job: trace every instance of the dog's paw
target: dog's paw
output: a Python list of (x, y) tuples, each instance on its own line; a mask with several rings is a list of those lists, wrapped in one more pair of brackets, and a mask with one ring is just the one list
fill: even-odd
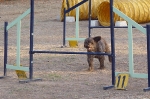
[(103, 70), (105, 69), (105, 67), (101, 67), (98, 69)]
[(92, 68), (88, 68), (87, 72), (88, 71), (93, 72), (95, 70)]

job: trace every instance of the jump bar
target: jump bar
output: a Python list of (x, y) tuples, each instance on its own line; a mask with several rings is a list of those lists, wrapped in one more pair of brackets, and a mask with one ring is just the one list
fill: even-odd
[(31, 51), (31, 54), (40, 53), (48, 53), (61, 54), (82, 54), (95, 55), (110, 55), (108, 56), (112, 55), (107, 53), (93, 52), (72, 52), (58, 51)]
[[(110, 28), (110, 26), (102, 27), (104, 26), (90, 26), (91, 30), (93, 28)], [(128, 28), (128, 26), (114, 26), (114, 28)], [(146, 28), (146, 26), (143, 26), (143, 28)], [(135, 28), (133, 25), (132, 28)]]

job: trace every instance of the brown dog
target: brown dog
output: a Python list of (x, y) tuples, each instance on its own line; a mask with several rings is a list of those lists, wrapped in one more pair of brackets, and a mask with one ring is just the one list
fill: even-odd
[[(84, 46), (87, 50), (87, 52), (99, 52), (106, 53), (110, 53), (110, 50), (108, 45), (106, 41), (100, 36), (95, 36), (97, 37), (92, 37), (85, 39), (84, 44)], [(98, 59), (100, 63), (100, 69), (104, 69), (104, 62), (105, 58), (104, 55), (89, 55), (88, 53), (87, 58), (87, 60), (89, 65), (89, 69), (87, 70), (92, 71), (94, 70), (93, 65), (93, 60), (94, 58), (98, 58)], [(112, 62), (111, 56), (108, 56), (109, 61)]]

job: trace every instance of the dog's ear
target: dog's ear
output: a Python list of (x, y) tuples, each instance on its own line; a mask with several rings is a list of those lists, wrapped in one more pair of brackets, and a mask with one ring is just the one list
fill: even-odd
[(97, 36), (93, 38), (95, 42), (97, 42), (101, 40), (101, 36)]

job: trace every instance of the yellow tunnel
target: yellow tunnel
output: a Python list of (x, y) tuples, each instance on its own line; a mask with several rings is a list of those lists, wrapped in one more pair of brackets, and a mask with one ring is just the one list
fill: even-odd
[[(67, 9), (68, 9), (68, 4), (69, 6), (70, 7), (71, 7), (82, 1), (82, 0), (62, 0), (62, 4), (60, 16), (60, 20), (63, 21), (64, 17), (63, 14), (64, 16), (64, 8)], [(89, 10), (88, 11), (89, 5), (88, 0), (86, 3), (82, 4), (79, 8), (79, 20), (88, 20), (88, 16), (89, 18), (88, 14)], [(101, 2), (106, 1), (108, 0), (91, 0), (91, 18), (93, 19), (97, 19), (97, 8)], [(67, 14), (65, 15), (68, 16), (74, 16), (75, 18), (76, 14), (76, 10), (75, 9), (71, 11)], [(68, 1), (68, 3), (66, 2)]]
[[(114, 4), (113, 2), (114, 7), (118, 9), (129, 17), (136, 22), (140, 24), (141, 23), (145, 23), (150, 22), (150, 0), (114, 0)], [(108, 4), (111, 4), (107, 1), (103, 2), (98, 6), (98, 14), (97, 12), (98, 19), (101, 25), (104, 26), (110, 26), (110, 5)], [(122, 21), (123, 19), (116, 14), (114, 12), (114, 22), (118, 21)]]

